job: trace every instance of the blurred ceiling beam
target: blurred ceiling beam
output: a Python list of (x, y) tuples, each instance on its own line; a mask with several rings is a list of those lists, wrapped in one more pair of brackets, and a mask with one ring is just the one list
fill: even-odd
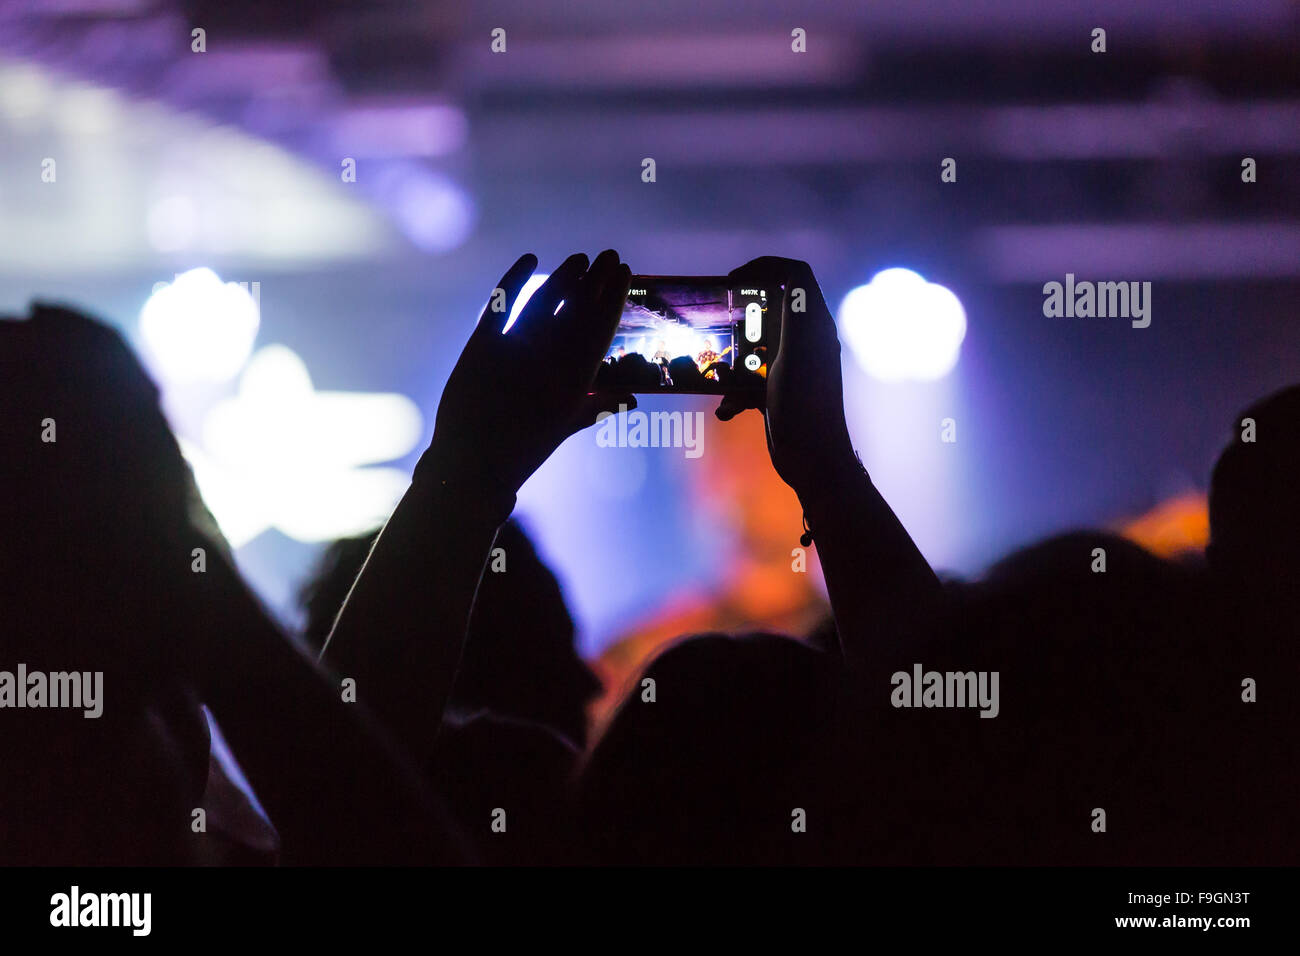
[(792, 55), (790, 33), (777, 30), (749, 31), (720, 33), (640, 33), (577, 38), (517, 36), (505, 55), (493, 54), (484, 41), (459, 46), (451, 71), (465, 87), (481, 90), (599, 89), (608, 91), (663, 90), (697, 90), (701, 88), (797, 88), (846, 85), (858, 78), (865, 65), (862, 43), (853, 35), (825, 34), (802, 55)]
[[(611, 116), (604, 112), (498, 112), (477, 118), (473, 137), (494, 147), (480, 157), (488, 168), (571, 164), (571, 142), (582, 141), (584, 163), (624, 164), (651, 155), (663, 166), (842, 165), (848, 163), (884, 163), (953, 157), (998, 157), (1016, 160), (1130, 160), (1300, 153), (1300, 100), (1241, 102), (1072, 104), (984, 108), (835, 108), (630, 112)], [(594, 123), (602, 135), (589, 135)]]
[(1081, 280), (1095, 276), (1185, 280), (1290, 278), (1300, 275), (1300, 224), (1289, 222), (1209, 222), (1147, 223), (993, 226), (976, 231), (971, 245), (973, 256), (984, 264), (992, 278), (1003, 281), (1041, 283), (1073, 271)]
[[(1115, 35), (1144, 39), (1227, 38), (1241, 36), (1267, 37), (1296, 24), (1296, 8), (1290, 0), (1061, 0), (1001, 0), (976, 4), (967, 0), (899, 0), (887, 3), (810, 0), (793, 6), (786, 0), (748, 0), (742, 5), (701, 3), (697, 0), (657, 0), (652, 4), (622, 4), (601, 0), (568, 0), (561, 4), (539, 4), (529, 0), (499, 0), (493, 4), (465, 5), (461, 13), (464, 30), (479, 33), (496, 26), (542, 32), (582, 25), (585, 33), (656, 31), (668, 25), (684, 34), (705, 29), (729, 30), (764, 23), (788, 36), (790, 27), (804, 26), (814, 40), (852, 29), (890, 40), (941, 40), (957, 43), (1069, 39), (1100, 25)], [(445, 8), (455, 5), (445, 0), (424, 6)]]

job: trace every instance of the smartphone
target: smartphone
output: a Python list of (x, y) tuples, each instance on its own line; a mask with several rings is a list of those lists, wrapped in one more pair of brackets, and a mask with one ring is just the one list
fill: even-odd
[(782, 300), (780, 287), (740, 286), (724, 276), (657, 276), (633, 275), (623, 314), (609, 350), (596, 376), (597, 390), (650, 393), (718, 394), (749, 389), (763, 389), (777, 337), (772, 323)]

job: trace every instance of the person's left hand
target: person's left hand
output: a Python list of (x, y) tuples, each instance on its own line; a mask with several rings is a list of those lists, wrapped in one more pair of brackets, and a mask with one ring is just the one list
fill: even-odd
[[(835, 322), (808, 263), (777, 257), (761, 257), (733, 270), (729, 277), (733, 285), (782, 286), (783, 292), (769, 320), (769, 334), (775, 332), (776, 348), (764, 391), (745, 389), (727, 393), (714, 414), (726, 422), (747, 408), (761, 408), (764, 413), (769, 451), (775, 469), (805, 503), (823, 495), (845, 479), (861, 475), (862, 467), (855, 454), (845, 418), (839, 341)], [(739, 368), (730, 374), (737, 377), (750, 374)], [(794, 302), (803, 303), (797, 311)]]
[(585, 254), (571, 255), (530, 298), (511, 328), (504, 330), (515, 301), (538, 264), (535, 255), (523, 255), (504, 276), (480, 318), (443, 391), (430, 450), (426, 453), (441, 474), (467, 481), (489, 482), (493, 488), (513, 493), (572, 434), (595, 422), (599, 414), (637, 405), (631, 394), (591, 394), (597, 369), (610, 347), (629, 288), (630, 270), (613, 250), (606, 250), (589, 266)]

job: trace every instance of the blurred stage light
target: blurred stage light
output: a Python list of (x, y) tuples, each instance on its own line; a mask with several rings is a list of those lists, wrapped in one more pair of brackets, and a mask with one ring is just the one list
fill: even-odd
[(232, 547), (238, 548), (272, 526), (297, 541), (322, 542), (371, 530), (386, 519), (410, 483), (406, 471), (392, 467), (359, 467), (401, 458), (415, 449), (423, 433), (423, 418), (412, 400), (401, 394), (316, 391), (303, 360), (286, 346), (274, 345), (257, 350), (241, 377), (237, 394), (214, 405), (203, 423), (201, 444), (181, 442), (205, 501)]
[(182, 195), (172, 195), (152, 202), (148, 210), (146, 227), (150, 243), (156, 250), (167, 253), (183, 251), (192, 247), (198, 235), (198, 210), (192, 198)]
[(455, 249), (467, 239), (472, 231), (476, 216), (473, 202), (467, 193), (448, 177), (411, 163), (398, 163), (385, 166), (375, 174), (375, 191), (402, 231), (413, 244), (425, 252), (440, 253)]
[(11, 121), (19, 122), (43, 116), (47, 111), (54, 94), (54, 85), (41, 69), (23, 64), (6, 65), (0, 62), (0, 115)]
[(680, 325), (663, 326), (658, 335), (664, 340), (666, 350), (670, 356), (694, 356), (700, 353), (704, 346), (705, 337), (692, 327)]
[[(154, 271), (174, 253), (185, 252), (195, 261), (234, 260), (260, 270), (331, 264), (340, 261), (370, 261), (408, 247), (387, 209), (379, 209), (360, 191), (339, 188), (339, 173), (233, 127), (216, 125), (203, 114), (67, 77), (49, 67), (10, 60), (0, 53), (0, 248), (0, 261), (13, 273), (62, 277), (83, 271), (108, 274)], [(408, 224), (427, 243), (456, 242), (455, 231), (468, 233), (464, 203), (428, 184), (413, 190)], [(58, 160), (58, 188), (42, 180), (44, 156)]]
[(103, 136), (112, 132), (121, 122), (122, 103), (118, 94), (113, 90), (84, 84), (69, 84), (62, 92), (55, 114), (56, 120), (67, 132), (77, 136), (92, 137)]
[(237, 283), (224, 283), (211, 269), (199, 268), (178, 275), (174, 281), (157, 289), (145, 303), (140, 316), (140, 331), (147, 350), (162, 377), (175, 384), (218, 383), (234, 378), (249, 358), (260, 323), (259, 305), (247, 289)]
[(966, 332), (965, 312), (958, 298), (948, 289), (905, 268), (891, 268), (876, 274), (869, 283), (852, 289), (841, 303), (838, 314), (840, 330), (861, 367), (871, 376), (885, 382), (938, 380), (948, 374), (956, 364)]

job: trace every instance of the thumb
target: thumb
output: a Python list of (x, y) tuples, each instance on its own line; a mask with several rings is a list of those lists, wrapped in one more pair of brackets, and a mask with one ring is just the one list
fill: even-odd
[(632, 393), (622, 393), (596, 392), (584, 397), (574, 417), (574, 424), (569, 434), (573, 434), (590, 426), (606, 416), (632, 410), (637, 407), (637, 400)]
[(762, 407), (751, 397), (742, 393), (728, 393), (723, 397), (715, 411), (715, 417), (721, 421), (729, 421), (745, 410)]

